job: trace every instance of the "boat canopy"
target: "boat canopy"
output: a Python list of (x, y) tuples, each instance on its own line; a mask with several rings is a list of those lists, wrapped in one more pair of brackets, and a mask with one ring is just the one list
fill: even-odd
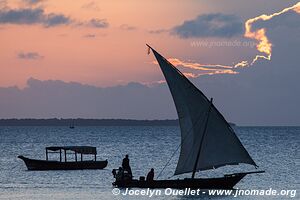
[(54, 151), (63, 150), (68, 150), (73, 151), (77, 153), (84, 154), (97, 154), (97, 152), (96, 147), (88, 146), (52, 146), (50, 147), (46, 147), (46, 150)]

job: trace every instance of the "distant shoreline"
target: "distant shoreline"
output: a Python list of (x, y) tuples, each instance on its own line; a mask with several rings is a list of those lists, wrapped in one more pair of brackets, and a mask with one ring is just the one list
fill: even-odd
[(0, 126), (70, 126), (74, 124), (75, 128), (77, 126), (177, 126), (179, 125), (178, 120), (144, 120), (122, 119), (81, 119), (83, 118), (71, 119), (72, 118), (64, 119), (53, 118), (51, 119), (0, 119)]
[[(74, 124), (75, 128), (77, 126), (179, 126), (179, 123), (177, 119), (155, 120), (145, 120), (123, 119), (81, 119), (83, 118), (71, 119), (72, 118), (64, 119), (53, 118), (49, 119), (32, 119), (28, 118), (30, 119), (0, 119), (0, 126), (70, 126)], [(235, 126), (235, 124), (231, 123), (230, 124), (231, 126)]]

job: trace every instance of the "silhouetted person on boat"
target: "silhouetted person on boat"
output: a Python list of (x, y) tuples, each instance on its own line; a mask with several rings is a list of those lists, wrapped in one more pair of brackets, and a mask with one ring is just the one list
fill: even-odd
[(146, 180), (147, 181), (153, 181), (154, 179), (154, 170), (152, 167), (151, 169), (147, 175)]
[(127, 171), (130, 176), (132, 176), (132, 173), (131, 168), (129, 162), (129, 157), (130, 156), (126, 155), (122, 162), (122, 166), (124, 171)]
[(117, 175), (116, 169), (113, 169), (112, 172), (114, 178), (116, 178), (116, 173)]
[[(124, 171), (122, 167), (119, 167), (118, 171), (115, 175), (116, 180), (119, 180), (117, 181), (122, 180), (124, 179)], [(113, 173), (114, 175), (114, 172)]]

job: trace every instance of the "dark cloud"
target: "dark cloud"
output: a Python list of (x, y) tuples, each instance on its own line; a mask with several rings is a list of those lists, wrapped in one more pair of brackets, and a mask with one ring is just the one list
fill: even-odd
[(98, 28), (106, 28), (110, 25), (109, 24), (106, 19), (100, 19), (95, 18), (91, 19), (90, 21), (88, 21), (87, 25), (91, 27)]
[(216, 14), (211, 14), (199, 15), (196, 19), (184, 21), (184, 23), (178, 26), (174, 27), (171, 31), (171, 33), (176, 35), (181, 38), (204, 37), (230, 37), (238, 35), (243, 33), (243, 24), (240, 18), (234, 15), (230, 15), (218, 13), (214, 13)]
[(21, 9), (17, 10), (1, 10), (0, 13), (0, 23), (4, 24), (8, 23), (15, 24), (28, 24), (41, 23), (43, 20), (43, 10), (41, 9)]
[(23, 89), (19, 89), (14, 87), (4, 88), (0, 88), (0, 118), (14, 118), (25, 117), (34, 118), (61, 117), (74, 116), (88, 118), (122, 118), (143, 119), (176, 118), (175, 106), (173, 106), (171, 97), (167, 89), (166, 85), (162, 85), (154, 89), (138, 83), (129, 83), (129, 85), (109, 87), (96, 87), (73, 82), (69, 83), (57, 80), (41, 81), (36, 79), (30, 78), (27, 83), (27, 87)]
[(45, 13), (43, 9), (44, 8), (28, 8), (12, 9), (5, 7), (1, 8), (0, 9), (0, 25), (3, 24), (11, 24), (26, 25), (30, 25), (37, 24), (42, 25), (45, 27), (52, 27), (60, 25), (72, 25), (76, 27), (81, 27), (81, 26), (97, 28), (106, 28), (110, 25), (109, 24), (106, 19), (100, 19), (94, 18), (88, 21), (84, 22), (79, 21), (71, 19), (70, 17), (63, 15), (65, 14), (53, 13)]
[(120, 29), (130, 31), (138, 29), (136, 28), (138, 27), (127, 25), (129, 24), (122, 24), (120, 27)]
[(39, 54), (40, 53), (34, 52), (29, 52), (23, 53), (25, 52), (21, 52), (19, 53), (18, 53), (17, 57), (20, 59), (30, 60), (34, 60), (41, 59), (44, 57)]
[(70, 18), (67, 17), (62, 14), (54, 14), (52, 13), (47, 16), (47, 21), (46, 19), (44, 23), (47, 27), (50, 26), (54, 26), (62, 24), (69, 24), (71, 22)]
[(66, 24), (70, 24), (72, 20), (68, 17), (63, 15), (64, 14), (54, 14), (56, 13), (45, 14), (43, 9), (39, 8), (33, 8), (35, 9), (27, 8), (22, 8), (20, 9), (4, 9), (0, 10), (0, 24), (40, 24), (46, 27), (48, 27)]
[(265, 21), (261, 20), (257, 21), (252, 25), (252, 29), (255, 30), (262, 28), (266, 28), (269, 33), (269, 31), (273, 31), (273, 29), (281, 28), (290, 29), (299, 29), (300, 27), (300, 26), (297, 25), (300, 24), (300, 19), (299, 14), (294, 11), (291, 11), (287, 12), (278, 16), (276, 16), (269, 20)]

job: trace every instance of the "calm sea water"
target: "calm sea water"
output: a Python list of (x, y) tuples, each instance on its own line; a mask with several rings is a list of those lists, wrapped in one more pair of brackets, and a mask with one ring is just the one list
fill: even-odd
[[(135, 177), (144, 176), (152, 166), (156, 169), (156, 176), (178, 146), (180, 141), (179, 127), (77, 127), (73, 130), (66, 127), (0, 127), (0, 199), (27, 199), (31, 200), (70, 199), (146, 199), (149, 197), (133, 196), (112, 196), (112, 179), (111, 170), (120, 166), (123, 156), (129, 153), (131, 166)], [(278, 190), (287, 189), (300, 191), (300, 163), (299, 159), (300, 127), (235, 127), (236, 133), (250, 154), (262, 170), (266, 170), (266, 174), (254, 174), (245, 177), (236, 187), (243, 189), (274, 189)], [(108, 159), (109, 163), (107, 168), (103, 170), (61, 171), (27, 171), (25, 165), (22, 160), (17, 159), (18, 154), (32, 158), (45, 159), (44, 147), (53, 145), (87, 145), (96, 146), (98, 150), (98, 159)], [(241, 196), (235, 198), (226, 196), (214, 197), (203, 195), (199, 197), (184, 196), (155, 196), (155, 199), (272, 199), (276, 197), (266, 196), (255, 197)], [(241, 166), (225, 167), (212, 171), (201, 172), (197, 175), (202, 177), (223, 175), (225, 173), (255, 170), (252, 166), (242, 165)], [(164, 172), (161, 178), (167, 178), (171, 177), (176, 165), (178, 152)], [(292, 199), (288, 196), (281, 196), (277, 199)], [(300, 198), (298, 193), (293, 199)], [(70, 154), (69, 159), (73, 159)], [(190, 176), (189, 174), (182, 177)]]

